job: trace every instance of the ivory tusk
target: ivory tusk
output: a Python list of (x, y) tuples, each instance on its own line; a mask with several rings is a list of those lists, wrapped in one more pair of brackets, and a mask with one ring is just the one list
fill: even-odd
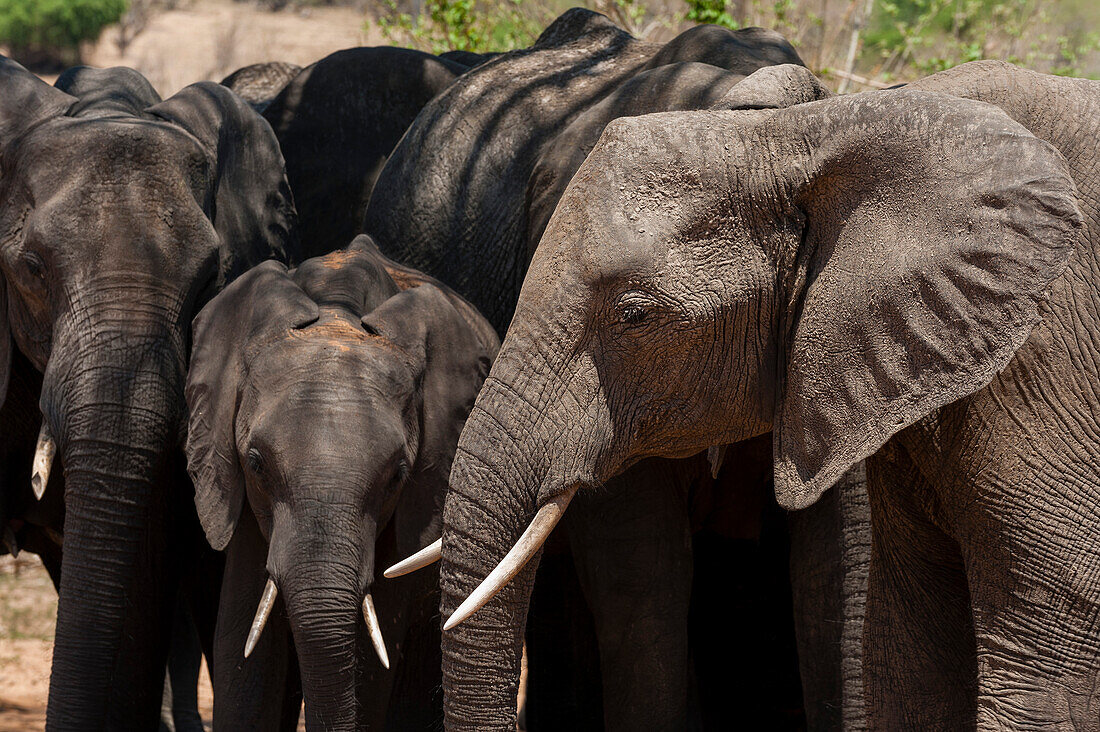
[(372, 644), (384, 668), (388, 670), (390, 666), (387, 652), (380, 625), (371, 594), (367, 593), (364, 598), (362, 604), (362, 608), (363, 616), (367, 626)]
[(405, 575), (429, 565), (439, 560), (442, 555), (442, 539), (439, 539), (404, 560), (393, 565), (384, 571), (383, 576), (387, 578), (393, 578)]
[(260, 637), (272, 610), (278, 591), (274, 581), (269, 578), (266, 584), (244, 648), (244, 657), (248, 658), (254, 649)]
[(47, 487), (52, 464), (56, 451), (56, 444), (50, 433), (45, 421), (43, 421), (38, 438), (33, 462), (31, 484), (36, 499), (41, 500)]
[(546, 540), (562, 516), (578, 488), (576, 486), (556, 496), (540, 508), (526, 530), (508, 553), (477, 588), (464, 600), (443, 626), (445, 631), (451, 630), (478, 610), (490, 600), (521, 570)]
[(707, 451), (708, 461), (710, 464), (712, 479), (717, 479), (726, 455), (728, 445), (723, 444), (709, 447)]

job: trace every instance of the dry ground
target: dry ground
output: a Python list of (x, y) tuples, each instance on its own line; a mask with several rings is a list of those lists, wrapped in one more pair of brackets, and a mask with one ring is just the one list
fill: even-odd
[[(24, 553), (15, 561), (8, 555), (0, 556), (0, 732), (27, 732), (44, 729), (57, 602), (57, 597), (47, 573), (35, 555)], [(199, 707), (208, 728), (212, 715), (212, 696), (205, 665), (200, 676)]]
[(129, 66), (142, 72), (165, 97), (200, 79), (219, 81), (233, 71), (248, 64), (270, 61), (285, 61), (305, 66), (337, 50), (364, 45), (384, 45), (386, 41), (376, 27), (364, 31), (364, 14), (350, 8), (324, 7), (270, 12), (249, 4), (218, 0), (191, 0), (185, 7), (157, 14), (123, 51), (119, 49), (117, 28), (106, 29), (97, 42), (84, 50), (85, 62), (96, 67)]
[(47, 573), (35, 556), (24, 553), (17, 561), (6, 555), (0, 558), (0, 732), (21, 732), (25, 730), (38, 730), (44, 727), (46, 694), (48, 683), (57, 598)]

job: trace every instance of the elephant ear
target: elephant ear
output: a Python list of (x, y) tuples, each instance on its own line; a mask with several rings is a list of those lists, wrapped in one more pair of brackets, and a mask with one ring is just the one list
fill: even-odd
[(74, 97), (47, 84), (13, 60), (0, 55), (0, 89), (4, 90), (0, 98), (0, 156), (8, 145), (32, 127), (44, 120), (64, 114), (76, 101)]
[(293, 198), (286, 178), (284, 161), (276, 138), (269, 124), (245, 102), (226, 88), (212, 82), (200, 82), (187, 87), (163, 102), (146, 109), (147, 114), (173, 123), (187, 131), (205, 148), (214, 178), (206, 203), (208, 215), (221, 241), (221, 272), (214, 291), (258, 262), (271, 258), (295, 264), (300, 258)]
[(318, 307), (293, 281), (284, 264), (268, 260), (241, 276), (210, 301), (193, 321), (193, 348), (185, 390), (189, 413), (186, 447), (188, 470), (195, 484), (195, 497), (197, 512), (209, 542), (217, 550), (225, 549), (235, 529), (245, 494), (245, 486), (237, 451), (235, 425), (245, 367), (244, 358), (248, 346), (266, 334), (305, 326), (320, 317)]
[[(0, 56), (0, 122), (0, 162), (4, 158), (10, 146), (31, 128), (51, 118), (62, 115), (76, 102), (75, 98), (47, 84), (13, 60)], [(6, 288), (2, 275), (0, 275), (0, 407), (5, 401), (9, 382), (14, 345), (10, 329)], [(0, 231), (0, 239), (8, 232)]]
[(424, 283), (394, 295), (361, 319), (365, 328), (394, 342), (423, 367), (421, 383), (423, 400), (422, 433), (417, 457), (394, 518), (398, 551), (404, 557), (439, 537), (441, 525), (424, 526), (422, 516), (431, 515), (440, 520), (453, 456), (459, 435), (499, 347), (491, 326), (482, 317), (480, 325), (467, 322), (468, 313), (460, 312), (460, 307), (468, 304), (456, 295), (433, 283)]
[[(774, 112), (750, 134), (766, 151), (789, 150), (788, 175), (782, 186), (789, 219), (805, 218), (800, 242), (792, 243), (780, 305), (786, 312), (779, 331), (782, 349), (774, 428), (775, 489), (779, 503), (790, 510), (810, 505), (851, 466), (874, 453), (896, 433), (943, 406), (983, 389), (1009, 362), (1042, 317), (1052, 282), (1062, 274), (1078, 241), (1082, 218), (1063, 156), (993, 106), (943, 95), (903, 89), (834, 98)], [(810, 151), (799, 159), (801, 144)]]

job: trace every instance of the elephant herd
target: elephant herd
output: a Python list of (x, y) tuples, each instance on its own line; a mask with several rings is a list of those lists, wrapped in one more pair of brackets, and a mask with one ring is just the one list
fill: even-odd
[(303, 702), (307, 730), (516, 730), (522, 665), (526, 730), (1100, 729), (1100, 82), (1043, 75), (998, 62), (973, 62), (897, 88), (835, 97), (775, 32), (699, 25), (662, 44), (638, 40), (596, 12), (569, 9), (530, 48), (497, 55), (371, 47), (341, 51), (303, 69), (279, 62), (244, 68), (221, 83), (198, 82), (164, 100), (135, 70), (74, 67), (51, 86), (0, 56), (0, 523), (5, 551), (38, 553), (60, 592), (46, 729), (156, 729), (168, 675), (182, 731), (200, 647), (211, 671), (215, 730), (296, 730)]

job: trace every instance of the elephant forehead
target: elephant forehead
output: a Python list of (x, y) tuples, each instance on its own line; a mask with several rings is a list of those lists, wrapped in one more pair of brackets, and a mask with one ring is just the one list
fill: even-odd
[(173, 125), (160, 121), (118, 118), (104, 119), (60, 118), (34, 131), (26, 140), (23, 148), (26, 153), (34, 156), (36, 162), (72, 165), (76, 160), (80, 164), (72, 168), (73, 172), (82, 171), (110, 170), (138, 165), (150, 167), (205, 165), (208, 157), (196, 139)]
[(322, 307), (330, 306), (340, 308), (359, 316), (368, 313), (397, 292), (399, 288), (378, 260), (362, 252), (343, 250), (308, 260), (294, 270), (294, 280), (312, 300)]
[(387, 338), (368, 333), (360, 326), (357, 316), (332, 308), (321, 308), (321, 315), (316, 322), (304, 328), (286, 330), (260, 344), (247, 355), (246, 365), (254, 380), (283, 382), (294, 379), (317, 380), (337, 380), (348, 385), (378, 383), (393, 386), (412, 384), (414, 371), (409, 355)]
[[(101, 207), (119, 209), (121, 202), (117, 197), (120, 192), (136, 202), (183, 196), (204, 204), (211, 177), (210, 163), (204, 151), (192, 137), (170, 125), (142, 120), (100, 120), (62, 119), (35, 131), (19, 148), (20, 177), (37, 202), (59, 201), (64, 205), (96, 197), (98, 191), (107, 191), (116, 198), (94, 202)], [(155, 216), (158, 211), (146, 210), (146, 215)]]

